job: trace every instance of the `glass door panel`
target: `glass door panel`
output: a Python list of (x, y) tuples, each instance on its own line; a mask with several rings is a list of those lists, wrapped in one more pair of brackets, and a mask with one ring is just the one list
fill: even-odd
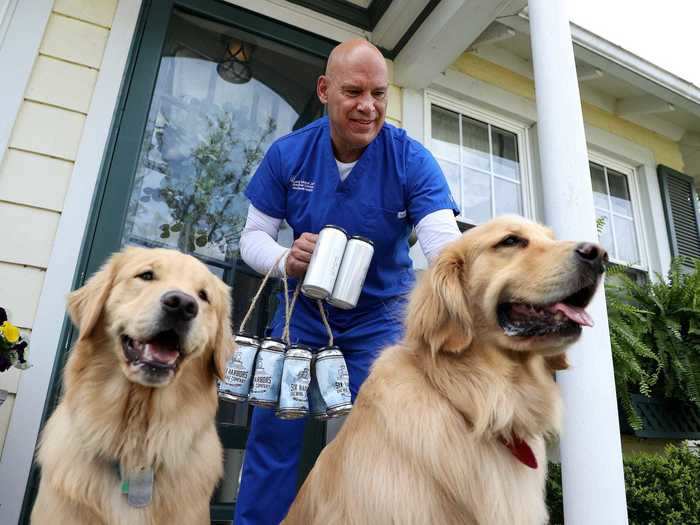
[(223, 271), (234, 267), (238, 259), (240, 234), (244, 225), (248, 204), (243, 192), (272, 141), (320, 116), (323, 109), (315, 94), (315, 80), (322, 70), (323, 62), (319, 59), (255, 35), (174, 10), (162, 56), (132, 188), (123, 235), (121, 243), (175, 248), (199, 257), (223, 278)]

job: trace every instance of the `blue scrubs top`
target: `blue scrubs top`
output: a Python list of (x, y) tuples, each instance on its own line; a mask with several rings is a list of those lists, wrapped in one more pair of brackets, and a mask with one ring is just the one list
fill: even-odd
[[(441, 209), (452, 209), (455, 214), (459, 212), (440, 167), (426, 148), (406, 135), (405, 131), (385, 123), (376, 138), (367, 147), (346, 179), (341, 182), (332, 147), (328, 118), (324, 117), (276, 141), (270, 147), (245, 192), (253, 206), (267, 215), (286, 220), (293, 230), (295, 239), (305, 232), (317, 233), (328, 223), (344, 228), (349, 236), (360, 235), (370, 238), (374, 243), (374, 254), (357, 307), (349, 312), (326, 306), (335, 320), (341, 321), (376, 308), (380, 303), (407, 294), (415, 281), (407, 239), (412, 227), (428, 214)], [(317, 311), (316, 305), (298, 305), (298, 310)], [(299, 301), (312, 303), (301, 295)], [(297, 282), (290, 279), (291, 291)]]

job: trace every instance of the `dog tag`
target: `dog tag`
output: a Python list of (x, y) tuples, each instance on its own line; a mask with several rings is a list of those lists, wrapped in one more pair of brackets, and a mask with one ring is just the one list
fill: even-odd
[(121, 492), (127, 494), (127, 501), (130, 507), (141, 508), (148, 506), (151, 503), (152, 497), (154, 478), (154, 473), (152, 468), (139, 470), (125, 478), (122, 472), (120, 471), (122, 480)]

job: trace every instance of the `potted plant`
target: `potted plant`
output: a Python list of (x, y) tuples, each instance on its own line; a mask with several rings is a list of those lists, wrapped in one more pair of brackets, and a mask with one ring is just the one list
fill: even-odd
[[(613, 268), (606, 284), (606, 296), (617, 393), (620, 404), (626, 417), (625, 421), (634, 431), (641, 431), (644, 426), (645, 414), (662, 419), (675, 409), (682, 410), (681, 418), (698, 419), (696, 432), (700, 434), (700, 356), (700, 261), (678, 258), (673, 260), (667, 278), (657, 275), (656, 280), (640, 282), (632, 278), (621, 268)], [(652, 399), (659, 401), (655, 408)], [(693, 428), (685, 429), (692, 433)]]
[[(22, 337), (18, 328), (8, 321), (6, 310), (0, 307), (0, 372), (4, 372), (12, 367), (20, 369), (25, 369), (30, 366), (26, 359), (28, 343)], [(8, 394), (5, 390), (0, 390), (0, 405), (4, 402)]]

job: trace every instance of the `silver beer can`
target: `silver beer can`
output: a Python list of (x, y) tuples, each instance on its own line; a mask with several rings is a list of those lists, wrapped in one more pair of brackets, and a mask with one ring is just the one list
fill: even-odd
[(312, 359), (311, 368), (312, 369), (311, 380), (308, 391), (309, 411), (310, 416), (320, 420), (325, 420), (329, 419), (327, 412), (327, 406), (321, 394), (315, 370), (316, 356)]
[(320, 393), (326, 405), (326, 415), (329, 419), (347, 414), (352, 407), (348, 369), (342, 353), (337, 346), (329, 346), (321, 349), (316, 357), (315, 370)]
[(271, 408), (275, 408), (278, 404), (286, 344), (281, 339), (268, 337), (264, 339), (260, 345), (260, 349), (257, 355), (253, 379), (248, 400), (251, 405)]
[(329, 304), (342, 309), (350, 309), (355, 308), (362, 290), (374, 252), (373, 242), (368, 238), (360, 236), (353, 236), (348, 240), (335, 284), (331, 295), (327, 300)]
[(227, 364), (223, 381), (219, 381), (219, 397), (225, 400), (244, 402), (247, 401), (249, 393), (251, 380), (254, 368), (255, 360), (259, 347), (259, 342), (257, 338), (243, 333), (238, 333), (235, 337), (235, 341), (237, 346), (232, 356)]
[(282, 419), (294, 419), (305, 417), (309, 411), (308, 391), (311, 379), (311, 366), (312, 353), (310, 347), (299, 344), (292, 344), (285, 354), (279, 403), (276, 415)]
[(300, 291), (306, 296), (313, 299), (324, 299), (331, 295), (341, 263), (347, 242), (347, 233), (339, 226), (327, 225), (321, 230)]

